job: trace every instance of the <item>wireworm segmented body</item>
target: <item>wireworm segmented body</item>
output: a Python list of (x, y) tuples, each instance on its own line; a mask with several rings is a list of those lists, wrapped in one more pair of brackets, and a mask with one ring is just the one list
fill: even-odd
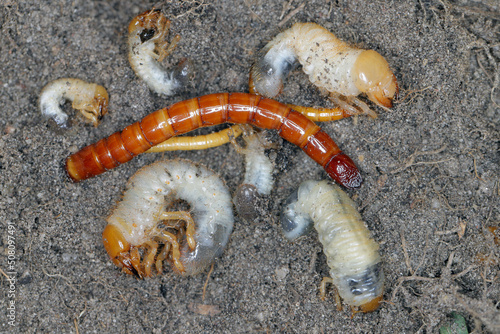
[[(193, 275), (202, 271), (212, 263), (215, 257), (220, 255), (227, 243), (232, 230), (234, 221), (230, 194), (223, 181), (211, 170), (186, 160), (163, 160), (142, 168), (130, 179), (123, 197), (107, 220), (108, 224), (103, 233), (103, 240), (105, 247), (113, 262), (127, 273), (142, 277), (151, 276), (153, 264), (161, 274), (163, 260), (170, 258), (176, 271), (185, 275)], [(190, 204), (190, 211), (164, 212), (171, 202), (181, 199)], [(165, 222), (178, 219), (186, 221), (185, 227)], [(159, 250), (162, 243), (164, 248)]]
[(332, 139), (314, 123), (299, 113), (276, 101), (259, 96), (245, 93), (217, 93), (182, 101), (149, 114), (141, 120), (110, 136), (84, 148), (66, 159), (66, 168), (69, 175), (74, 181), (80, 181), (100, 174), (130, 160), (135, 156), (164, 141), (171, 137), (182, 134), (201, 127), (215, 125), (223, 123), (250, 124), (258, 127), (277, 130), (280, 136), (299, 147), (315, 161), (323, 167), (330, 177), (345, 187), (352, 188), (359, 187), (362, 181), (360, 173), (352, 160), (342, 152)]
[[(339, 294), (348, 305), (360, 307), (362, 312), (370, 312), (376, 309), (382, 299), (384, 276), (381, 260), (378, 250), (378, 244), (373, 240), (353, 202), (339, 187), (326, 181), (313, 181), (309, 180), (302, 183), (297, 190), (292, 193), (283, 207), (280, 219), (285, 236), (288, 240), (293, 240), (307, 233), (312, 224), (316, 229), (330, 268), (331, 281), (337, 288)], [(325, 279), (322, 284), (322, 296), (324, 293)]]

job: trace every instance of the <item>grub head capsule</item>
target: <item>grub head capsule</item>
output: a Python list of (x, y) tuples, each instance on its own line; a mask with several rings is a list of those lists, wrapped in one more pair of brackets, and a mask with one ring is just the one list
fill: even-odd
[(367, 95), (370, 100), (380, 106), (389, 108), (392, 107), (392, 100), (397, 96), (398, 90), (398, 86), (397, 81), (393, 73), (390, 69), (388, 62), (377, 52), (373, 50), (364, 50), (358, 57), (354, 64), (352, 73), (354, 82), (356, 86), (359, 90)]
[(126, 273), (130, 274), (134, 274), (136, 271), (130, 252), (131, 248), (130, 243), (126, 241), (123, 235), (116, 226), (108, 224), (103, 232), (102, 236), (103, 240), (104, 247), (114, 264), (123, 269)]

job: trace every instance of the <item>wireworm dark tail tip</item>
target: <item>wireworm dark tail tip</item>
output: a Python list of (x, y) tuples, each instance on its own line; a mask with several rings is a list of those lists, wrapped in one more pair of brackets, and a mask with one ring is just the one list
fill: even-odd
[(324, 168), (328, 175), (338, 183), (347, 188), (359, 188), (363, 180), (359, 171), (354, 163), (348, 156), (343, 153), (340, 153), (332, 158), (324, 167)]

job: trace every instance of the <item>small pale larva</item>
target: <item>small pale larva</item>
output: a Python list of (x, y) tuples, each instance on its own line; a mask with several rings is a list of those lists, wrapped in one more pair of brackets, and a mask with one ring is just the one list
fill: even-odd
[(173, 94), (182, 87), (193, 71), (193, 66), (191, 62), (186, 60), (182, 61), (172, 69), (168, 70), (162, 67), (160, 63), (163, 59), (171, 53), (180, 39), (179, 35), (175, 36), (170, 44), (165, 40), (168, 34), (170, 26), (170, 21), (162, 14), (160, 10), (153, 9), (145, 12), (135, 17), (129, 25), (129, 63), (136, 74), (140, 78), (156, 93), (168, 96)]
[[(167, 160), (154, 163), (139, 170), (129, 181), (123, 197), (107, 220), (108, 224), (103, 233), (103, 242), (106, 250), (113, 262), (125, 272), (142, 278), (152, 276), (152, 269), (154, 264), (158, 273), (162, 272), (163, 261), (170, 258), (176, 271), (184, 275), (194, 275), (204, 270), (221, 254), (227, 243), (232, 230), (234, 221), (230, 194), (223, 181), (213, 172), (205, 167), (186, 160)], [(166, 212), (166, 208), (175, 200), (183, 200), (191, 206), (189, 211)], [(179, 225), (179, 220), (187, 222)]]
[(339, 294), (347, 304), (359, 308), (364, 312), (370, 312), (376, 310), (382, 298), (384, 278), (381, 259), (378, 250), (379, 246), (372, 238), (353, 202), (339, 187), (326, 181), (305, 181), (292, 193), (283, 207), (280, 219), (285, 236), (288, 240), (293, 240), (307, 233), (313, 224), (316, 229), (330, 268), (331, 279), (326, 278), (322, 283), (321, 294), (324, 295), (324, 287), (326, 282), (331, 282), (336, 286)]
[(247, 127), (249, 133), (243, 136), (246, 146), (243, 148), (236, 145), (237, 151), (245, 156), (245, 172), (243, 184), (247, 184), (255, 186), (259, 194), (264, 195), (270, 195), (274, 182), (272, 174), (273, 172), (273, 164), (269, 157), (265, 153), (265, 149), (271, 147), (271, 143), (265, 138), (265, 132), (255, 132), (250, 128)]
[(53, 119), (58, 126), (63, 128), (68, 126), (68, 115), (64, 113), (60, 106), (66, 100), (72, 101), (72, 108), (80, 111), (84, 117), (90, 120), (94, 126), (98, 125), (101, 119), (107, 112), (109, 98), (106, 89), (102, 86), (92, 83), (88, 83), (82, 80), (73, 78), (62, 78), (51, 82), (42, 89), (39, 99), (39, 104), (42, 115), (48, 118)]
[(265, 132), (256, 132), (251, 127), (242, 125), (244, 132), (243, 138), (247, 146), (242, 147), (237, 144), (235, 139), (231, 140), (237, 152), (245, 155), (245, 173), (243, 182), (237, 189), (233, 198), (234, 203), (239, 216), (250, 222), (258, 216), (257, 209), (262, 196), (268, 196), (271, 192), (274, 183), (273, 174), (274, 167), (272, 160), (265, 154), (265, 149), (272, 146), (265, 136)]
[(397, 95), (398, 89), (397, 81), (386, 60), (376, 51), (359, 49), (339, 40), (330, 32), (324, 28), (314, 23), (296, 23), (290, 28), (274, 37), (258, 54), (256, 61), (251, 70), (249, 83), (250, 91), (272, 98), (278, 95), (282, 89), (284, 80), (297, 61), (301, 64), (304, 72), (308, 75), (311, 82), (319, 88), (328, 91), (333, 102), (350, 114), (358, 114), (359, 110), (373, 117), (377, 115), (363, 102), (355, 97), (364, 92), (372, 102), (383, 108), (392, 108), (392, 100)]

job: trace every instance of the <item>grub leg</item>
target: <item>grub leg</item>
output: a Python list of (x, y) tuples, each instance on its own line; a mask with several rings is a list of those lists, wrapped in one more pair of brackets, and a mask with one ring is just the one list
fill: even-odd
[[(326, 297), (326, 284), (330, 283), (330, 285), (334, 283), (332, 278), (328, 277), (323, 277), (322, 281), (320, 285), (320, 299), (324, 301)], [(336, 288), (334, 288), (335, 290), (335, 299), (338, 312), (342, 310), (341, 298)]]
[(175, 211), (173, 212), (165, 212), (160, 215), (160, 219), (165, 220), (182, 220), (186, 222), (186, 230), (185, 232), (188, 245), (190, 250), (194, 250), (196, 246), (196, 242), (194, 237), (195, 231), (195, 224), (189, 212), (183, 211)]
[(160, 238), (166, 243), (170, 243), (171, 245), (171, 252), (172, 260), (175, 266), (179, 272), (184, 272), (184, 267), (181, 261), (180, 260), (180, 248), (179, 243), (176, 236), (169, 232), (166, 232), (162, 231), (161, 234)]
[(144, 274), (147, 278), (152, 276), (152, 271), (151, 273), (152, 266), (155, 261), (156, 254), (158, 250), (158, 243), (154, 241), (151, 240), (145, 243), (146, 248), (147, 246), (147, 251), (144, 257), (143, 265), (144, 269)]

